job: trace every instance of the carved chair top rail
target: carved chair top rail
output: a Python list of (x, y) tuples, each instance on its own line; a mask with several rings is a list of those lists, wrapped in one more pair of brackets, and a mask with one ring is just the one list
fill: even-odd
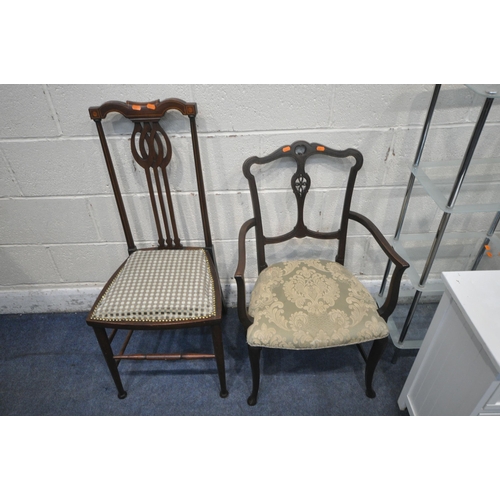
[(314, 155), (323, 155), (338, 158), (354, 157), (357, 163), (352, 167), (358, 170), (362, 167), (363, 161), (363, 156), (359, 151), (351, 148), (344, 150), (336, 150), (317, 143), (310, 143), (303, 141), (297, 141), (289, 145), (283, 146), (272, 153), (264, 157), (253, 156), (247, 159), (243, 165), (243, 173), (248, 180), (253, 176), (250, 171), (252, 164), (266, 164), (278, 159), (287, 157), (292, 158), (296, 161), (298, 165), (304, 165), (307, 160)]
[(174, 109), (190, 117), (195, 117), (197, 113), (197, 107), (196, 103), (189, 103), (177, 98), (171, 98), (160, 101), (159, 100), (148, 102), (136, 102), (128, 101), (124, 102), (114, 100), (106, 102), (100, 106), (88, 108), (91, 119), (96, 120), (104, 119), (110, 112), (116, 112), (133, 121), (153, 121), (161, 119), (167, 111)]

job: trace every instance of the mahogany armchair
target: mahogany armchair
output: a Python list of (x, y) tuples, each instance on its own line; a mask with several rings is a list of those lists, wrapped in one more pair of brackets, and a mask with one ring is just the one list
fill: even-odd
[[(299, 350), (329, 348), (356, 344), (366, 363), (365, 373), (366, 395), (371, 398), (375, 397), (372, 382), (374, 372), (388, 341), (388, 330), (386, 322), (397, 304), (401, 278), (408, 265), (394, 250), (376, 226), (363, 215), (350, 210), (356, 176), (363, 163), (361, 152), (354, 149), (338, 151), (319, 144), (298, 141), (278, 149), (266, 157), (250, 157), (243, 163), (243, 173), (248, 180), (254, 215), (242, 225), (239, 235), (239, 259), (235, 277), (237, 283), (239, 319), (246, 329), (246, 337), (252, 373), (252, 391), (247, 401), (251, 406), (256, 404), (260, 382), (260, 357), (262, 348)], [(311, 230), (305, 223), (304, 210), (306, 197), (312, 186), (309, 165), (313, 157), (315, 162), (350, 158), (352, 165), (347, 167), (347, 181), (339, 228), (331, 231)], [(371, 295), (356, 277), (344, 267), (349, 225), (353, 221), (365, 227), (395, 265), (387, 297), (382, 306), (378, 307)], [(296, 198), (297, 216), (295, 227), (286, 233), (271, 236), (264, 233), (260, 198), (252, 168), (259, 170), (265, 167), (269, 175), (280, 174), (280, 163), (286, 160), (296, 166), (289, 184)], [(306, 237), (313, 239), (337, 241), (336, 259), (295, 259), (280, 261), (268, 266), (266, 256), (266, 247)], [(247, 308), (245, 283), (246, 253), (246, 241), (250, 229), (254, 229), (258, 277)], [(368, 356), (364, 352), (362, 344), (372, 342)]]

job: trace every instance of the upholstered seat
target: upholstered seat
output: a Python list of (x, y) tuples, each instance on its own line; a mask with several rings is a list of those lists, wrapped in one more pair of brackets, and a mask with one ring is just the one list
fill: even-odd
[(343, 266), (337, 263), (325, 260), (295, 260), (272, 265), (261, 272), (252, 293), (248, 312), (255, 319), (247, 333), (247, 342), (250, 346), (289, 349), (317, 349), (361, 343), (388, 336), (387, 324), (377, 312), (378, 306), (364, 286)]
[(155, 322), (182, 321), (210, 318), (216, 315), (214, 282), (205, 249), (179, 250), (162, 249), (137, 251), (131, 255), (106, 289), (91, 315), (91, 320), (124, 322), (147, 321)]

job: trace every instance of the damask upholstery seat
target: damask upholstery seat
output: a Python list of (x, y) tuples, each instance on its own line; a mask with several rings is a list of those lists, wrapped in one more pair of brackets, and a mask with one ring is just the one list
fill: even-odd
[(354, 275), (338, 263), (318, 259), (288, 261), (272, 265), (261, 272), (252, 293), (248, 311), (254, 320), (247, 333), (247, 342), (250, 346), (300, 350), (324, 348), (355, 344), (386, 337), (388, 333), (387, 323), (377, 313), (378, 307), (374, 299)]
[[(260, 385), (260, 357), (262, 348), (297, 350), (311, 350), (344, 346), (356, 344), (366, 363), (365, 375), (366, 395), (371, 398), (375, 397), (372, 382), (374, 371), (387, 343), (389, 331), (386, 322), (397, 304), (401, 278), (408, 265), (394, 250), (375, 225), (366, 217), (350, 209), (356, 176), (363, 163), (363, 156), (356, 149), (336, 150), (320, 144), (298, 141), (280, 148), (265, 157), (250, 156), (243, 164), (243, 173), (248, 180), (254, 215), (241, 226), (238, 243), (239, 258), (235, 276), (238, 292), (238, 314), (241, 322), (246, 329), (246, 339), (252, 372), (252, 391), (246, 402), (255, 406)], [(358, 279), (344, 266), (348, 239), (348, 226), (354, 222), (364, 226), (383, 251), (395, 265), (387, 297), (380, 307)], [(339, 226), (330, 215), (331, 204), (320, 209), (332, 226), (330, 230), (312, 229), (306, 225), (304, 212), (306, 197), (313, 186), (311, 175), (314, 169), (333, 167), (332, 160), (340, 164), (334, 167), (345, 173), (347, 179)], [(282, 234), (265, 235), (260, 195), (257, 185), (261, 188), (266, 184), (261, 180), (257, 184), (256, 177), (262, 170), (267, 177), (285, 178), (284, 172), (290, 164), (294, 167), (289, 184), (296, 200), (297, 218), (294, 228)], [(335, 259), (311, 258), (280, 258), (279, 250), (273, 251), (275, 263), (268, 265), (266, 251), (269, 245), (275, 247), (287, 241), (288, 255), (293, 255), (289, 241), (303, 239), (334, 241), (331, 252), (336, 251)], [(245, 275), (248, 232), (255, 231), (256, 256), (258, 276), (247, 307)], [(278, 213), (283, 213), (283, 207), (276, 206), (277, 231), (282, 231)], [(264, 204), (268, 210), (276, 196), (274, 191)], [(362, 345), (371, 344), (369, 355), (365, 354)], [(274, 218), (268, 214), (267, 221)]]

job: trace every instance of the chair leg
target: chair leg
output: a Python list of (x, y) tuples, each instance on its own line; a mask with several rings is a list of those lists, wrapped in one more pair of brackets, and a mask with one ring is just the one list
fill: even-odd
[(383, 353), (388, 342), (388, 336), (382, 339), (378, 339), (374, 341), (367, 360), (366, 364), (365, 375), (366, 393), (367, 397), (371, 398), (375, 398), (376, 394), (372, 387), (373, 374), (378, 363)]
[[(222, 315), (226, 315), (228, 310), (227, 306), (225, 302), (224, 298), (222, 298)], [(221, 293), (222, 295), (222, 290)]]
[(118, 370), (116, 362), (113, 356), (113, 352), (106, 332), (105, 328), (94, 326), (93, 329), (106, 362), (117, 389), (118, 391), (118, 398), (123, 399), (127, 396), (127, 392), (124, 390)]
[(220, 291), (222, 307), (222, 314), (223, 316), (227, 314), (228, 309), (225, 301), (223, 292), (222, 287), (220, 287)]
[(252, 392), (247, 401), (248, 405), (252, 406), (256, 405), (257, 401), (257, 397), (260, 384), (260, 360), (261, 352), (262, 348), (248, 345), (248, 349), (249, 355), (252, 374)]
[(220, 393), (220, 398), (226, 398), (228, 395), (228, 391), (226, 385), (225, 367), (223, 346), (221, 326), (217, 324), (212, 327), (212, 338), (218, 373), (221, 388)]

